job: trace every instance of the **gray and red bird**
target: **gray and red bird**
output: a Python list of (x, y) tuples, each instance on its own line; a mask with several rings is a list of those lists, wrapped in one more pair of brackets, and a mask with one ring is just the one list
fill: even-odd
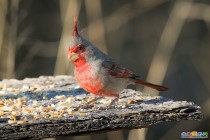
[(74, 26), (72, 35), (72, 39), (70, 43), (70, 46), (68, 50), (68, 59), (74, 63), (75, 67), (75, 75), (76, 79), (80, 85), (83, 89), (89, 92), (103, 97), (104, 96), (114, 97), (119, 98), (119, 93), (129, 85), (131, 84), (136, 85), (140, 85), (149, 87), (155, 89), (159, 91), (164, 91), (168, 89), (168, 88), (163, 86), (157, 85), (143, 81), (140, 78), (140, 77), (118, 63), (112, 58), (106, 54), (102, 52), (87, 40), (82, 37), (78, 32), (77, 27), (77, 18), (74, 18)]

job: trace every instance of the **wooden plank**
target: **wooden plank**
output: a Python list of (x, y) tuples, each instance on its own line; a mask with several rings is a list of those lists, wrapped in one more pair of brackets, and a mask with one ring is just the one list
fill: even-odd
[(70, 76), (44, 76), (36, 78), (27, 78), (23, 80), (10, 79), (1, 81), (0, 86), (0, 139), (17, 139), (28, 138), (37, 139), (53, 137), (64, 135), (81, 135), (93, 133), (97, 133), (107, 131), (112, 131), (120, 129), (127, 129), (144, 128), (159, 123), (169, 121), (192, 120), (200, 120), (203, 116), (199, 106), (191, 102), (183, 101), (176, 101), (159, 96), (150, 96), (134, 90), (126, 89), (120, 95), (119, 101), (114, 106), (109, 106), (109, 104), (114, 98), (107, 98), (107, 97), (97, 101), (92, 104), (88, 104), (88, 102), (96, 97), (93, 95), (86, 92), (82, 89), (78, 87), (74, 78)]

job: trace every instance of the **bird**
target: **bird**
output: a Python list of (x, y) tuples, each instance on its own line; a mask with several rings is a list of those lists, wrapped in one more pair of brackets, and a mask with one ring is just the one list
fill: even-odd
[(74, 18), (74, 23), (72, 35), (68, 50), (68, 60), (71, 61), (75, 65), (74, 70), (75, 77), (80, 86), (86, 91), (99, 96), (96, 100), (100, 99), (104, 97), (116, 97), (111, 103), (112, 104), (118, 100), (121, 91), (125, 89), (129, 85), (146, 86), (155, 89), (159, 91), (165, 91), (169, 89), (167, 87), (154, 84), (144, 81), (140, 77), (140, 76), (135, 74), (135, 73), (121, 65), (120, 63), (116, 62), (113, 58), (106, 54), (101, 51), (79, 33), (77, 27), (77, 17)]

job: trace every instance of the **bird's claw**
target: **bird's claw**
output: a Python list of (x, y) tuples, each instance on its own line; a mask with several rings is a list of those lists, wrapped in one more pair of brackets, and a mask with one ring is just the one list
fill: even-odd
[(87, 103), (87, 104), (91, 104), (97, 101), (98, 100), (103, 98), (103, 96), (100, 96), (88, 102)]

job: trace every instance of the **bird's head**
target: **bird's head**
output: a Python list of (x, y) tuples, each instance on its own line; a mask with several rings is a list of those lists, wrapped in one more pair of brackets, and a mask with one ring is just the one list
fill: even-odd
[(87, 45), (85, 45), (84, 41), (85, 41), (80, 35), (78, 32), (77, 27), (77, 18), (74, 18), (74, 26), (72, 34), (72, 38), (68, 51), (68, 59), (73, 62), (76, 66), (80, 66), (84, 64), (85, 63), (86, 63), (85, 55), (86, 51)]
[(77, 18), (74, 18), (74, 26), (72, 34), (72, 37), (68, 51), (68, 57), (69, 61), (72, 61), (75, 65), (77, 67), (83, 66), (84, 64), (93, 62), (94, 60), (105, 59), (107, 56), (87, 40), (82, 37), (78, 32), (77, 27)]

